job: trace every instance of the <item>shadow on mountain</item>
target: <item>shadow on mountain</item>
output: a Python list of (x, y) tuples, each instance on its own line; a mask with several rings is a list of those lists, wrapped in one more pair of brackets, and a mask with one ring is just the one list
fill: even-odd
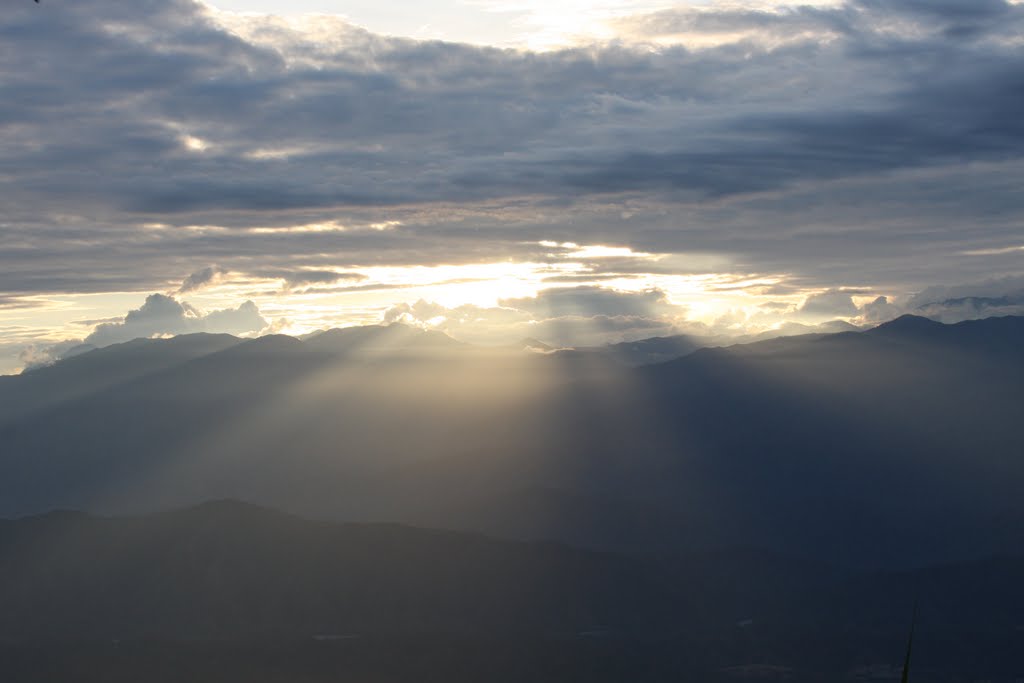
[(605, 354), (587, 351), (543, 352), (469, 347), (441, 335), (399, 325), (328, 331), (302, 340), (277, 335), (249, 341), (203, 335), (133, 343), (93, 352), (0, 383), (0, 513), (8, 516), (64, 508), (110, 513), (144, 512), (224, 498), (247, 500), (323, 519), (393, 522), (486, 533), (513, 539), (553, 539), (593, 548), (655, 552), (700, 552), (751, 546), (848, 567), (899, 568), (1013, 552), (1024, 540), (1024, 505), (1019, 494), (1024, 478), (1024, 434), (1016, 426), (1024, 407), (1024, 318), (998, 318), (947, 325), (908, 316), (866, 332), (784, 338), (721, 349), (703, 349), (667, 363), (630, 368)]

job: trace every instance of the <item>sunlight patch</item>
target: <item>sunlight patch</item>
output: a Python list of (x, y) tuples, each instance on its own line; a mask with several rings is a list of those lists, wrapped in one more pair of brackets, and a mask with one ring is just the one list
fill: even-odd
[(194, 152), (205, 152), (209, 147), (209, 143), (201, 138), (191, 135), (184, 135), (179, 138), (182, 145), (188, 150)]

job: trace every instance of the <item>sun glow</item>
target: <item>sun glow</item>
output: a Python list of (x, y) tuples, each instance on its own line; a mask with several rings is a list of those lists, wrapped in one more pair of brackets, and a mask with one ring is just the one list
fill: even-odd
[(209, 147), (209, 143), (198, 137), (191, 135), (183, 135), (180, 140), (183, 146), (190, 151), (197, 152), (205, 152)]
[[(318, 263), (293, 267), (284, 275), (221, 271), (198, 287), (179, 291), (181, 282), (168, 282), (167, 295), (175, 297), (197, 315), (237, 308), (241, 302), (251, 301), (266, 321), (266, 327), (236, 334), (247, 336), (275, 333), (298, 336), (323, 329), (399, 321), (445, 332), (471, 344), (500, 345), (531, 337), (556, 346), (590, 345), (672, 334), (750, 334), (780, 328), (808, 296), (820, 291), (786, 288), (787, 276), (723, 272), (659, 272), (665, 266), (687, 262), (685, 256), (638, 252), (624, 246), (540, 241), (535, 259), (460, 264), (368, 266)], [(48, 298), (45, 309), (38, 300), (26, 301), (26, 312), (14, 306), (0, 311), (0, 325), (13, 337), (41, 348), (60, 340), (85, 339), (97, 324), (122, 321), (126, 312), (138, 308), (147, 295), (135, 292), (105, 295), (72, 295)], [(857, 293), (853, 300), (859, 307), (871, 302), (875, 295)], [(559, 297), (581, 297), (566, 309)], [(16, 369), (16, 356), (7, 359), (6, 370)]]

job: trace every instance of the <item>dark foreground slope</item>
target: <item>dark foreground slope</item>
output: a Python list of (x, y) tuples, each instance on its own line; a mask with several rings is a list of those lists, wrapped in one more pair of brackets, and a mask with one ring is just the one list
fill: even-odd
[(180, 511), (133, 518), (99, 518), (67, 511), (0, 523), (0, 568), (4, 580), (0, 589), (0, 636), (9, 641), (49, 638), (142, 639), (306, 638), (352, 634), (576, 634), (587, 629), (646, 635), (680, 629), (696, 608), (686, 603), (683, 588), (643, 563), (608, 554), (580, 551), (559, 545), (517, 543), (461, 534), (390, 525), (359, 525), (313, 522), (245, 504), (218, 502)]
[[(509, 538), (549, 538), (605, 549), (691, 552), (754, 546), (847, 566), (894, 568), (985, 557), (1024, 546), (1024, 429), (1024, 318), (989, 319), (948, 326), (909, 316), (867, 332), (780, 339), (725, 349), (705, 349), (668, 363), (629, 369), (601, 354), (578, 352), (544, 354), (472, 349), (438, 335), (399, 326), (334, 331), (303, 341), (281, 336), (231, 343), (171, 360), (161, 349), (197, 347), (191, 338), (144, 342), (88, 354), (0, 383), (0, 514), (12, 515), (66, 508), (112, 513), (141, 512), (224, 498), (242, 499), (319, 517), (359, 521), (390, 521), (482, 532)], [(110, 359), (148, 349), (158, 358), (126, 374), (109, 374)]]
[(956, 681), (1019, 676), (1024, 590), (1019, 580), (1024, 560), (1009, 558), (895, 574), (844, 575), (817, 564), (753, 552), (680, 557), (630, 556), (582, 551), (554, 544), (498, 541), (482, 537), (385, 525), (346, 525), (308, 521), (248, 505), (224, 502), (142, 518), (106, 519), (74, 513), (58, 513), (0, 523), (0, 678), (6, 681), (313, 681), (346, 680), (404, 681), (551, 680), (637, 681), (772, 679), (815, 681), (850, 679), (863, 667), (884, 675), (900, 662), (913, 598), (921, 600), (916, 668), (929, 680)]

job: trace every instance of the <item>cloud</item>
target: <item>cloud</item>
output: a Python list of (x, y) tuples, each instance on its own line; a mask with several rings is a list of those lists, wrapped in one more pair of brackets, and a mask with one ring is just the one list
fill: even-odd
[(451, 308), (432, 302), (421, 300), (411, 304), (399, 304), (386, 311), (383, 317), (385, 322), (404, 322), (442, 330), (462, 341), (481, 344), (510, 344), (525, 338), (534, 338), (559, 347), (588, 346), (677, 333), (676, 324), (684, 319), (685, 308), (669, 303), (663, 292), (654, 290), (645, 292), (625, 292), (596, 287), (544, 289), (537, 296), (502, 300), (496, 308), (465, 305)]
[(540, 319), (567, 317), (591, 317), (595, 316), (622, 317), (654, 316), (670, 312), (683, 313), (682, 309), (669, 303), (664, 292), (654, 289), (641, 292), (625, 292), (594, 286), (581, 287), (562, 287), (543, 290), (535, 297), (499, 300), (500, 304), (504, 307), (525, 311)]
[(226, 271), (215, 266), (210, 266), (194, 272), (187, 277), (182, 283), (178, 290), (178, 294), (193, 292), (203, 288), (216, 282)]
[(798, 334), (843, 332), (877, 325), (909, 313), (949, 323), (997, 315), (1024, 315), (1024, 275), (951, 286), (931, 286), (911, 297), (900, 299), (866, 290), (835, 288), (811, 294), (798, 304), (776, 301), (763, 302), (754, 310), (737, 308), (727, 310), (709, 322), (692, 319), (688, 308), (671, 303), (661, 290), (630, 292), (595, 286), (563, 287), (543, 290), (534, 297), (503, 299), (497, 307), (460, 306), (451, 308), (424, 300), (392, 306), (383, 316), (385, 322), (404, 322), (442, 330), (463, 341), (485, 344), (505, 344), (529, 337), (561, 347), (598, 345), (655, 336), (682, 334), (708, 339), (715, 343), (743, 343), (764, 338)]
[(900, 301), (884, 295), (880, 295), (858, 306), (852, 296), (865, 293), (839, 290), (831, 290), (810, 296), (797, 312), (797, 317), (804, 314), (819, 318), (843, 318), (859, 325), (873, 325), (882, 323), (908, 313), (927, 317), (949, 324), (986, 317), (1008, 315), (1024, 315), (1024, 276), (1013, 276), (955, 285), (941, 285), (929, 287)]
[(121, 322), (99, 324), (82, 343), (96, 347), (102, 347), (135, 339), (175, 335), (198, 332), (212, 332), (238, 335), (258, 332), (267, 327), (268, 323), (260, 313), (256, 305), (249, 300), (236, 308), (214, 311), (204, 314), (188, 304), (163, 294), (150, 294), (140, 308), (130, 311)]
[(905, 306), (896, 303), (890, 296), (859, 290), (833, 288), (822, 292), (811, 294), (796, 308), (788, 307), (780, 302), (772, 302), (761, 306), (765, 320), (774, 318), (785, 322), (773, 326), (776, 332), (788, 334), (799, 334), (811, 332), (828, 332), (843, 331), (855, 326), (872, 326), (891, 320), (907, 312)]
[(32, 344), (21, 349), (18, 357), (24, 371), (50, 365), (63, 358), (67, 358), (92, 349), (93, 347), (84, 344), (79, 340), (71, 340), (55, 344)]
[(145, 302), (137, 309), (130, 310), (123, 318), (99, 322), (85, 339), (68, 339), (57, 343), (38, 341), (18, 345), (16, 369), (27, 370), (51, 364), (59, 360), (91, 350), (140, 338), (166, 337), (200, 332), (245, 335), (277, 331), (285, 321), (272, 325), (263, 317), (255, 303), (247, 301), (234, 308), (216, 310), (204, 313), (188, 303), (164, 294), (155, 293), (146, 297)]
[(331, 270), (300, 270), (270, 274), (265, 274), (265, 276), (282, 279), (287, 289), (291, 289), (311, 285), (333, 284), (342, 281), (358, 281), (365, 280), (366, 276), (358, 273), (344, 272), (339, 272)]
[(707, 8), (683, 7), (623, 17), (612, 22), (619, 33), (635, 40), (647, 40), (677, 36), (680, 41), (693, 43), (701, 40), (734, 41), (738, 33), (747, 38), (805, 40), (811, 35), (828, 36), (834, 34), (847, 34), (853, 31), (851, 5), (839, 10), (809, 6), (783, 7), (773, 10), (737, 8)]
[(421, 299), (412, 304), (404, 303), (397, 304), (386, 311), (383, 317), (385, 323), (403, 322), (426, 323), (436, 319), (453, 317), (464, 320), (466, 313), (473, 311), (475, 320), (480, 320), (484, 313), (493, 318), (494, 311), (504, 312), (509, 309), (483, 309), (476, 307), (462, 307), (458, 309), (450, 309), (436, 303), (426, 301)]
[(980, 282), (948, 286), (934, 286), (926, 289), (912, 297), (908, 302), (906, 308), (910, 312), (948, 323), (993, 316), (1008, 315), (1024, 315), (1024, 276), (1018, 276), (985, 280)]
[(835, 289), (815, 294), (808, 297), (799, 309), (799, 313), (811, 317), (826, 317), (831, 318), (856, 316), (860, 311), (854, 301), (851, 292)]
[(613, 24), (622, 34), (634, 39), (675, 38), (685, 43), (701, 44), (709, 39), (736, 41), (738, 36), (746, 40), (772, 43), (843, 38), (853, 41), (890, 41), (903, 39), (903, 34), (914, 32), (919, 41), (923, 33), (929, 37), (966, 38), (988, 31), (997, 32), (1004, 21), (1020, 22), (1020, 12), (1010, 3), (1000, 0), (852, 0), (832, 6), (783, 5), (770, 9), (745, 8), (741, 6), (711, 7), (681, 7), (619, 18)]
[(902, 314), (902, 309), (891, 302), (887, 296), (879, 296), (870, 302), (863, 305), (860, 311), (862, 321), (866, 323), (881, 323), (895, 318)]
[[(540, 53), (379, 36), (327, 16), (305, 24), (265, 17), (226, 17), (188, 0), (117, 3), (82, 0), (74, 3), (17, 3), (0, 15), (3, 147), (0, 151), (0, 305), (43, 294), (200, 290), (227, 270), (242, 279), (283, 272), (284, 293), (301, 296), (304, 287), (337, 283), (333, 274), (386, 266), (538, 261), (538, 241), (610, 244), (667, 258), (629, 265), (594, 262), (594, 283), (616, 272), (668, 275), (698, 272), (771, 275), (803, 292), (844, 287), (903, 296), (934, 282), (960, 282), (1019, 272), (1019, 227), (1024, 217), (1024, 140), (1021, 35), (1024, 5), (991, 0), (851, 0), (814, 8), (799, 5), (762, 9), (714, 5), (619, 19), (620, 40)], [(577, 317), (658, 319), (657, 310), (589, 314), (580, 304)], [(216, 264), (181, 281), (181, 264)], [(571, 305), (551, 299), (552, 314)]]
[(269, 325), (268, 321), (262, 316), (256, 304), (251, 301), (246, 301), (234, 309), (216, 310), (198, 318), (198, 326), (202, 331), (226, 333), (236, 335), (250, 334), (259, 332)]

